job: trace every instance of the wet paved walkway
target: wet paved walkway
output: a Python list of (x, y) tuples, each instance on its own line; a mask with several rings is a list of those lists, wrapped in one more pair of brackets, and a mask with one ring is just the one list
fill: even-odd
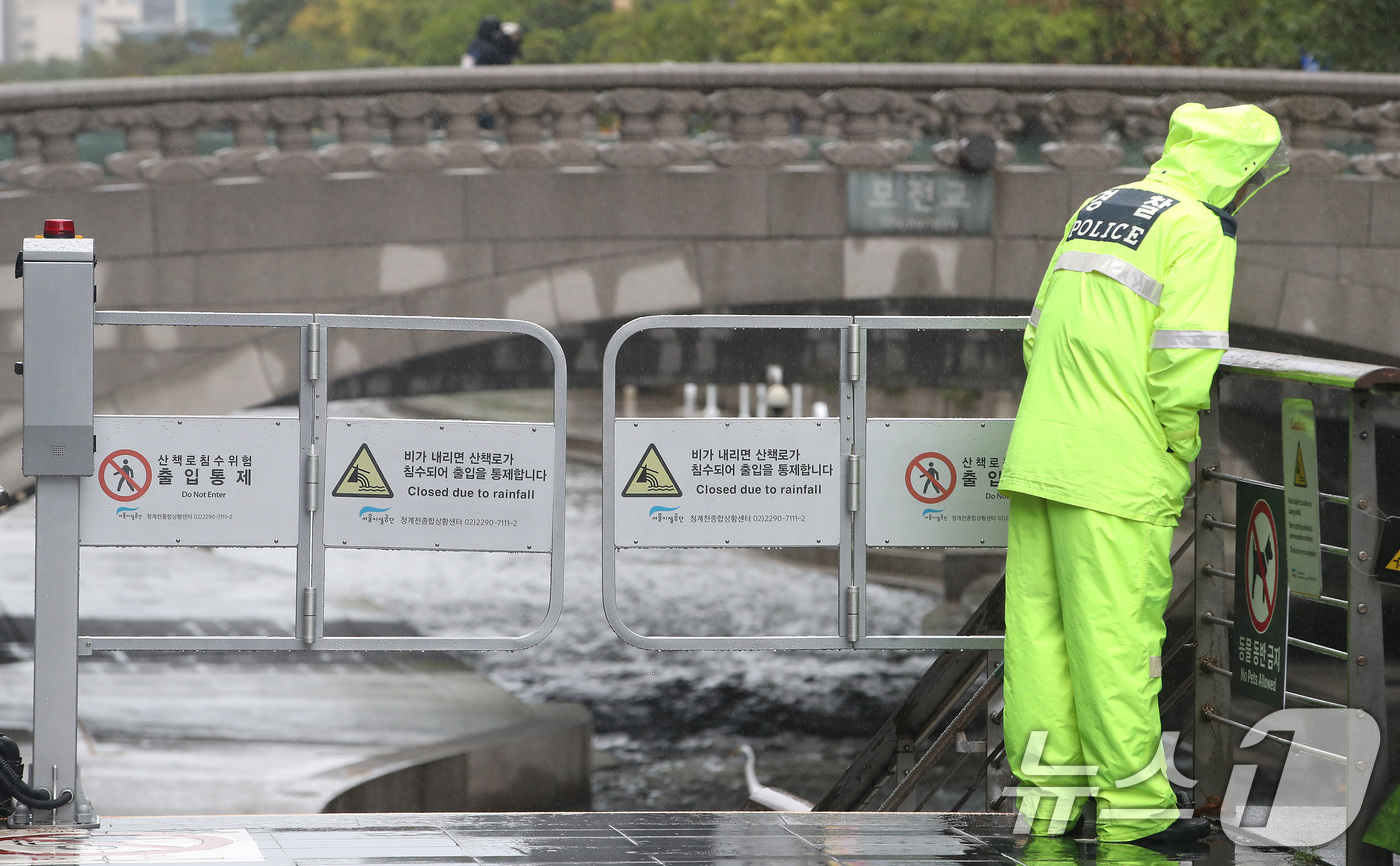
[(0, 831), (0, 865), (103, 863), (154, 864), (261, 862), (274, 866), (444, 866), (463, 864), (536, 864), (592, 866), (607, 864), (725, 864), (729, 866), (896, 866), (900, 864), (1028, 864), (1115, 863), (1171, 866), (1191, 859), (1216, 866), (1286, 866), (1295, 862), (1287, 852), (1237, 848), (1219, 834), (1192, 849), (1161, 852), (1130, 844), (1097, 844), (1090, 840), (1028, 838), (1012, 834), (1012, 816), (1006, 814), (675, 812), (663, 813), (362, 814), (291, 816), (112, 818), (97, 831)]

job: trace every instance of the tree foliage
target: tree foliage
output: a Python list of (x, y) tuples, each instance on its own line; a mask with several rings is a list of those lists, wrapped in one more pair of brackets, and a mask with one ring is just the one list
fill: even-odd
[(614, 12), (611, 0), (243, 0), (234, 9), (242, 34), (232, 41), (193, 36), (118, 46), (74, 64), (25, 64), (0, 69), (5, 78), (327, 68), (353, 66), (456, 64), (484, 14), (521, 22), (525, 26), (524, 62), (986, 62), (1217, 66), (1296, 69), (1308, 57), (1326, 69), (1400, 72), (1400, 0), (637, 0), (635, 11)]

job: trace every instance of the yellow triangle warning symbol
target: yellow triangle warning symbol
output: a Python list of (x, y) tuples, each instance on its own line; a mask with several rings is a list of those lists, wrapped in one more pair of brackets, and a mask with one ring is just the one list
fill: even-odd
[(1307, 487), (1308, 485), (1301, 443), (1298, 443), (1293, 482), (1293, 486), (1298, 487)]
[(1396, 555), (1392, 558), (1386, 566), (1388, 570), (1400, 571), (1400, 551), (1397, 551)]
[(623, 497), (680, 497), (682, 493), (655, 445), (650, 444), (621, 492)]
[(339, 497), (374, 498), (393, 498), (394, 495), (367, 444), (362, 444), (332, 491), (332, 496)]

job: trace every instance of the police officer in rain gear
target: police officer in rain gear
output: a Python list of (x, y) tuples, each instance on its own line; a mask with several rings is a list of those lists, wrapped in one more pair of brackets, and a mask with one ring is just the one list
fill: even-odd
[(1189, 102), (1172, 113), (1164, 152), (1142, 181), (1110, 189), (1087, 200), (1069, 222), (1041, 285), (1022, 342), (1028, 374), (999, 487), (1011, 500), (1006, 613), (1005, 741), (1012, 769), (1020, 779), (1018, 807), (1035, 835), (1061, 834), (1076, 820), (1087, 797), (1097, 798), (1097, 836), (1104, 841), (1185, 841), (1209, 832), (1206, 820), (1181, 817), (1160, 756), (1159, 696), (1165, 608), (1172, 585), (1168, 548), (1189, 482), (1188, 465), (1199, 453), (1198, 411), (1209, 405), (1209, 388), (1226, 343), (1236, 253), (1234, 213), (1258, 188), (1288, 170), (1276, 119), (1252, 105), (1213, 109)]

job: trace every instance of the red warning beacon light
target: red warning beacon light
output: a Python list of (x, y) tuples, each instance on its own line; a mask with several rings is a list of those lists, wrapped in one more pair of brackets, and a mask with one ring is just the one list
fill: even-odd
[(44, 239), (72, 239), (76, 237), (74, 220), (69, 219), (46, 219), (44, 226)]

